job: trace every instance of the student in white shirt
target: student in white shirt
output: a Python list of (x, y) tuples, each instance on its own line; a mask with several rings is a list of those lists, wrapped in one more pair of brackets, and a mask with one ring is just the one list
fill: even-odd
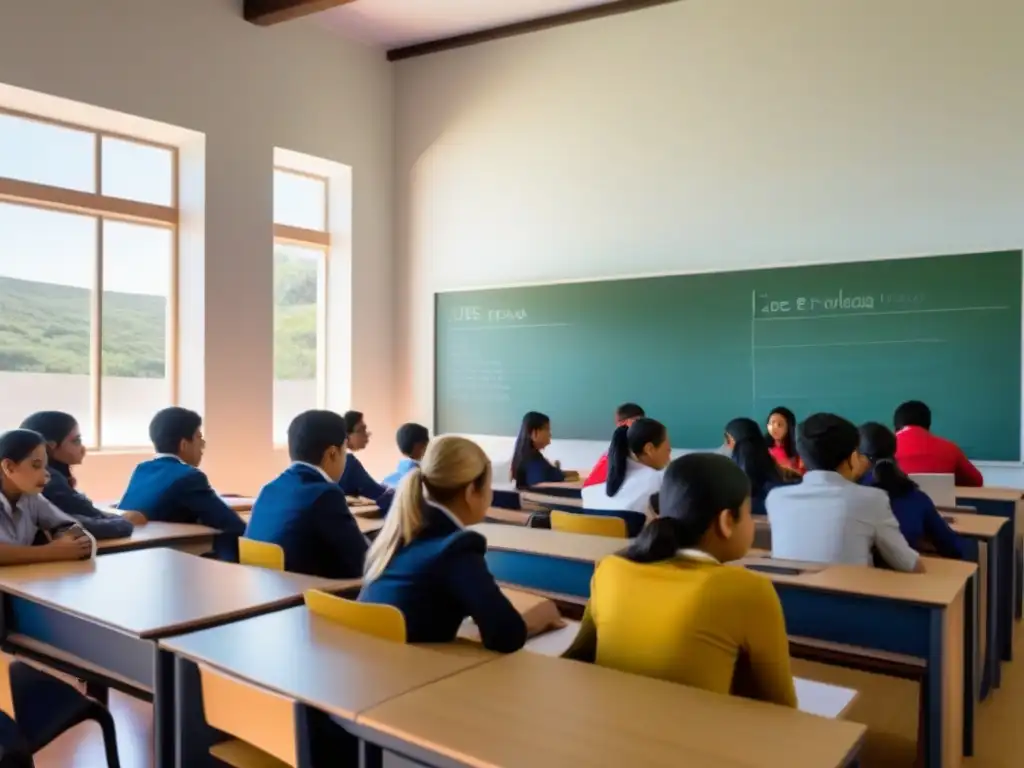
[(585, 487), (582, 492), (583, 508), (593, 510), (647, 512), (651, 496), (660, 490), (664, 469), (671, 459), (671, 447), (667, 428), (661, 423), (651, 418), (638, 418), (629, 426), (620, 426), (615, 430), (608, 453), (608, 476), (604, 484)]

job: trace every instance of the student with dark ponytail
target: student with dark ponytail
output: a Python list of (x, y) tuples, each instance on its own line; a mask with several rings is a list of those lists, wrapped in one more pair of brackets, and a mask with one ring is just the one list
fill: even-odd
[(883, 490), (888, 494), (891, 508), (899, 524), (900, 530), (909, 543), (916, 548), (923, 543), (931, 544), (939, 555), (944, 557), (962, 559), (964, 555), (962, 542), (939, 513), (931, 499), (900, 468), (896, 462), (897, 438), (893, 432), (880, 423), (869, 422), (860, 426), (860, 453), (869, 461), (870, 467), (861, 479), (862, 484)]
[(723, 694), (735, 694), (792, 707), (797, 707), (783, 609), (769, 579), (745, 569), (723, 565), (746, 555), (753, 541), (754, 523), (751, 516), (749, 482), (744, 472), (731, 460), (718, 454), (694, 453), (675, 460), (667, 467), (658, 497), (660, 514), (623, 553), (605, 558), (596, 569), (591, 586), (591, 594), (578, 636), (566, 656), (633, 673), (663, 679)]
[(524, 415), (515, 443), (511, 465), (511, 477), (517, 488), (525, 488), (548, 482), (564, 482), (567, 478), (557, 461), (553, 464), (546, 459), (542, 452), (551, 442), (551, 423), (548, 415), (531, 411)]
[(786, 482), (779, 467), (769, 450), (769, 446), (758, 424), (749, 418), (737, 418), (730, 421), (725, 428), (725, 444), (732, 450), (731, 457), (746, 474), (751, 484), (752, 512), (756, 515), (766, 515), (765, 500), (770, 491)]
[(671, 458), (671, 447), (667, 429), (661, 422), (647, 418), (637, 418), (629, 426), (623, 425), (616, 428), (608, 452), (608, 472), (604, 485), (585, 486), (582, 491), (583, 508), (593, 510), (647, 512), (652, 494), (657, 493), (661, 485), (663, 472)]
[(782, 405), (773, 409), (769, 415), (767, 422), (765, 436), (772, 456), (779, 466), (801, 475), (805, 473), (805, 468), (796, 448), (796, 434), (797, 424), (795, 414), (790, 410)]

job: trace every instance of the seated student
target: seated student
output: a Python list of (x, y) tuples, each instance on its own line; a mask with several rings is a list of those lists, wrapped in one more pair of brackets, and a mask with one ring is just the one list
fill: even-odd
[(45, 411), (32, 414), (22, 423), (21, 427), (40, 433), (47, 442), (49, 478), (43, 493), (48, 501), (81, 524), (95, 539), (101, 540), (130, 537), (136, 524), (144, 524), (147, 520), (137, 512), (127, 510), (123, 515), (103, 511), (95, 507), (89, 498), (76, 490), (76, 482), (70, 467), (82, 463), (86, 453), (78, 423), (70, 414), (57, 411)]
[[(617, 408), (615, 416), (616, 428), (632, 424), (634, 420), (645, 416), (644, 410), (638, 405), (634, 403), (624, 403)], [(594, 485), (603, 485), (607, 479), (608, 467), (608, 457), (606, 452), (599, 459), (583, 483), (583, 487)]]
[(772, 555), (777, 558), (827, 563), (839, 563), (871, 566), (874, 561), (873, 552), (876, 548), (883, 561), (895, 570), (922, 572), (923, 566), (918, 555), (903, 536), (884, 491), (859, 485), (855, 481), (864, 473), (866, 461), (858, 451), (860, 435), (853, 423), (833, 414), (822, 413), (811, 416), (798, 426), (797, 448), (807, 470), (801, 484), (778, 487), (769, 493), (766, 503), (772, 534)]
[(772, 410), (768, 418), (765, 436), (769, 446), (770, 453), (779, 466), (800, 475), (804, 473), (805, 469), (796, 449), (795, 441), (796, 427), (796, 418), (791, 410), (780, 405)]
[(399, 428), (396, 435), (396, 440), (399, 449), (405, 458), (400, 461), (395, 472), (385, 478), (382, 484), (388, 487), (397, 487), (402, 477), (419, 464), (429, 442), (429, 430), (424, 426), (414, 423), (406, 423)]
[(542, 413), (531, 411), (524, 415), (514, 447), (510, 471), (510, 477), (518, 488), (526, 488), (549, 482), (563, 482), (567, 475), (561, 470), (559, 461), (551, 464), (541, 452), (552, 442), (550, 418)]
[(358, 411), (347, 411), (343, 416), (347, 431), (347, 454), (343, 473), (339, 483), (347, 496), (363, 497), (375, 502), (383, 512), (387, 512), (393, 498), (393, 490), (375, 481), (366, 470), (354, 453), (365, 449), (371, 436), (364, 419), (363, 413)]
[(593, 510), (630, 511), (646, 514), (652, 497), (661, 487), (663, 472), (671, 458), (671, 445), (666, 427), (661, 422), (646, 418), (638, 418), (629, 426), (616, 427), (608, 453), (608, 475), (604, 485), (585, 487), (582, 491), (583, 508)]
[(120, 509), (139, 512), (151, 521), (183, 523), (198, 523), (224, 532), (228, 537), (217, 542), (215, 548), (220, 559), (237, 560), (237, 537), (243, 534), (246, 525), (241, 517), (225, 503), (211, 487), (206, 475), (199, 468), (205, 447), (205, 441), (201, 430), (202, 420), (198, 413), (180, 407), (169, 407), (158, 412), (151, 421), (149, 435), (157, 454), (154, 458), (138, 464), (118, 505)]
[(565, 656), (632, 673), (658, 678), (723, 694), (739, 695), (792, 707), (797, 706), (786, 628), (780, 601), (770, 580), (744, 568), (723, 565), (746, 556), (755, 535), (750, 509), (749, 481), (733, 461), (717, 454), (693, 453), (674, 460), (665, 471), (659, 497), (660, 514), (625, 552), (604, 558), (594, 572), (589, 600), (577, 638)]
[(491, 500), (491, 469), (487, 456), (479, 446), (463, 437), (445, 436), (431, 440), (420, 465), (412, 469), (401, 481), (391, 513), (372, 545), (367, 558), (361, 601), (395, 606), (403, 612), (409, 643), (450, 642), (455, 638), (465, 617), (472, 617), (478, 628), (485, 648), (506, 654), (521, 649), (530, 633), (550, 626), (553, 604), (543, 603), (521, 616), (500, 589), (485, 563), (486, 541), (482, 535), (465, 527), (483, 521)]
[(348, 507), (344, 493), (338, 484), (346, 461), (346, 425), (342, 416), (331, 411), (311, 410), (296, 416), (288, 427), (289, 456), (293, 464), (275, 479), (263, 487), (256, 498), (245, 534), (247, 538), (279, 545), (284, 550), (286, 571), (330, 578), (357, 578), (361, 576), (368, 545)]
[(861, 484), (883, 490), (888, 494), (891, 507), (903, 535), (911, 545), (916, 547), (923, 543), (929, 543), (940, 556), (960, 559), (964, 557), (963, 543), (940, 514), (929, 496), (920, 489), (896, 464), (895, 457), (897, 443), (896, 436), (884, 425), (877, 423), (866, 423), (860, 427), (860, 453), (871, 463), (861, 480)]
[[(78, 523), (58, 509), (42, 495), (48, 480), (46, 440), (41, 434), (30, 430), (19, 429), (0, 434), (0, 565), (88, 559), (92, 553), (94, 542)], [(46, 544), (32, 546), (41, 532), (50, 536), (51, 540)]]
[(902, 470), (909, 474), (954, 474), (956, 486), (982, 487), (984, 477), (956, 444), (931, 433), (932, 416), (930, 408), (921, 401), (909, 401), (900, 405), (895, 411), (894, 420), (897, 441), (896, 460)]
[(732, 451), (731, 457), (746, 474), (751, 484), (752, 514), (765, 515), (765, 499), (770, 491), (786, 482), (778, 465), (769, 451), (768, 444), (758, 424), (749, 418), (735, 418), (727, 424), (725, 430), (725, 441)]

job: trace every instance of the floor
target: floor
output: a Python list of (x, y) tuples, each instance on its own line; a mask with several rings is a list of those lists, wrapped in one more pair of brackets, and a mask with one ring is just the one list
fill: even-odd
[[(862, 695), (849, 714), (849, 719), (865, 723), (871, 729), (862, 755), (861, 768), (913, 768), (917, 722), (917, 689), (914, 683), (805, 662), (796, 662), (796, 672), (799, 676), (845, 685), (861, 691)], [(1002, 687), (980, 706), (977, 719), (975, 756), (964, 761), (964, 768), (1020, 768), (1024, 742), (1024, 625), (1018, 625), (1014, 663), (1004, 665)], [(122, 768), (152, 768), (152, 707), (112, 691), (110, 705), (117, 724)], [(93, 724), (85, 724), (67, 733), (36, 756), (36, 768), (101, 768), (105, 763), (99, 727)]]

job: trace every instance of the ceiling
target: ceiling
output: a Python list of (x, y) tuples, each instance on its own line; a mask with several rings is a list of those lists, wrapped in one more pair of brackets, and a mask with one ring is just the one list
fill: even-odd
[(613, 0), (356, 0), (316, 15), (316, 19), (348, 38), (389, 48), (395, 48), (452, 37), (458, 35), (606, 4)]

